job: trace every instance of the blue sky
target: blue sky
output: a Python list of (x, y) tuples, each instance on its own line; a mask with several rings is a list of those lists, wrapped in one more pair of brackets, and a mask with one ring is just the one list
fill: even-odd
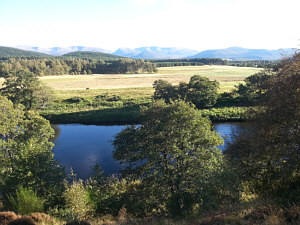
[(57, 46), (62, 47), (80, 45), (91, 47), (100, 47), (106, 49), (114, 50), (120, 47), (127, 47), (132, 48), (144, 46), (177, 47), (191, 48), (199, 51), (207, 49), (223, 48), (233, 46), (239, 46), (249, 48), (261, 48), (274, 49), (290, 47), (299, 48), (300, 44), (299, 14), (300, 0), (158, 0), (19, 0), (0, 0), (0, 45), (7, 46), (27, 45), (43, 47), (50, 47)]

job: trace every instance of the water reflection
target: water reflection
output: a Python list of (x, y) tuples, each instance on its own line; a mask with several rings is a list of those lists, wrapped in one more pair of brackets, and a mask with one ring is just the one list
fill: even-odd
[[(125, 126), (103, 126), (93, 125), (71, 124), (63, 124), (59, 125), (52, 125), (52, 126), (56, 133), (52, 141), (54, 142), (55, 146), (54, 148), (55, 158), (59, 160), (61, 164), (65, 166), (68, 172), (71, 167), (80, 178), (88, 178), (92, 171), (92, 167), (97, 163), (103, 168), (105, 174), (110, 174), (118, 172), (122, 166), (112, 158), (112, 152), (113, 150), (112, 141), (115, 135), (121, 131)], [(220, 147), (223, 151), (226, 147), (226, 143), (231, 140), (232, 129), (237, 131), (237, 132), (244, 128), (244, 124), (240, 123), (214, 123), (214, 129), (221, 134), (223, 138), (226, 138), (225, 145)]]

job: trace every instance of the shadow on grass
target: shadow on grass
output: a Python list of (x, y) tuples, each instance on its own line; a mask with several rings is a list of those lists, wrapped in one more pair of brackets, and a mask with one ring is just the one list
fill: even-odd
[(43, 115), (46, 119), (50, 120), (50, 122), (55, 124), (60, 123), (60, 124), (65, 123), (78, 123), (82, 124), (105, 125), (118, 125), (135, 124), (139, 123), (140, 119), (140, 113), (139, 106), (125, 106), (127, 107), (117, 108), (102, 109), (96, 110), (84, 111), (69, 113), (55, 114), (51, 114)]

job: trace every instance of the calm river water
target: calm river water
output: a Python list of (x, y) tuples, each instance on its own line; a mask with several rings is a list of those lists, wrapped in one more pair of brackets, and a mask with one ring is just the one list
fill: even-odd
[[(72, 168), (79, 178), (88, 178), (92, 171), (92, 167), (97, 163), (101, 166), (105, 174), (110, 174), (118, 172), (122, 167), (119, 163), (112, 158), (112, 152), (113, 150), (112, 141), (115, 135), (121, 131), (125, 126), (111, 126), (93, 125), (71, 124), (62, 124), (60, 125), (52, 125), (56, 132), (55, 138), (53, 140), (55, 146), (54, 148), (55, 158), (59, 160), (61, 164), (65, 166), (68, 172), (72, 166)], [(232, 132), (235, 130), (238, 132), (246, 126), (242, 123), (215, 123), (214, 126), (215, 130), (221, 134), (226, 141), (224, 146), (219, 146), (223, 151), (226, 147), (226, 142), (230, 141)]]

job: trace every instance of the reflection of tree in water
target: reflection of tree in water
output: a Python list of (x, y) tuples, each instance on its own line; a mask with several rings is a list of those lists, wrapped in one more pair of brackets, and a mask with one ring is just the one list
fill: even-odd
[(61, 132), (61, 130), (58, 125), (52, 124), (51, 125), (52, 128), (55, 132), (54, 137), (49, 140), (53, 142), (59, 137), (59, 136)]

